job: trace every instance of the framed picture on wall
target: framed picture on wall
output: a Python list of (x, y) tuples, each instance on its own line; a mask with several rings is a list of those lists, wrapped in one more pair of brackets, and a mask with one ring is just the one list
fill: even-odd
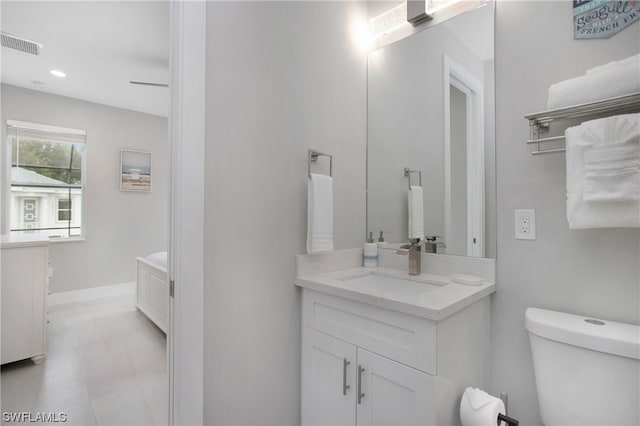
[(121, 180), (120, 187), (121, 191), (147, 192), (151, 192), (151, 153), (147, 152), (127, 149), (121, 149)]

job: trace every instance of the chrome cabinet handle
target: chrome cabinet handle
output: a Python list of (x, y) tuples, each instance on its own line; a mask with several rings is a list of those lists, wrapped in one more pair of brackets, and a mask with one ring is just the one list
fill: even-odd
[(346, 357), (343, 360), (343, 395), (345, 395), (346, 397), (347, 391), (350, 387), (347, 383), (347, 368), (349, 364), (350, 366), (350, 360), (349, 362)]
[(362, 392), (362, 374), (365, 370), (366, 369), (359, 365), (358, 368), (357, 392), (358, 394), (357, 403), (361, 405), (362, 399), (365, 395), (366, 394)]

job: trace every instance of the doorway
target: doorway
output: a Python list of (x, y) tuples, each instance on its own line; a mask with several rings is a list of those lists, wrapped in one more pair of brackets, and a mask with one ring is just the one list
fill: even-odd
[(458, 255), (480, 257), (484, 256), (484, 240), (485, 218), (484, 210), (485, 188), (484, 167), (485, 163), (484, 144), (483, 84), (471, 73), (451, 58), (445, 55), (444, 60), (444, 123), (445, 147), (445, 238), (448, 253)]
[[(15, 203), (17, 221), (4, 216), (3, 231), (31, 233), (82, 217), (83, 234), (49, 242), (49, 297), (45, 290), (40, 293), (48, 302), (46, 359), (40, 366), (20, 359), (2, 366), (2, 412), (27, 412), (31, 418), (48, 413), (63, 413), (70, 424), (169, 424), (169, 367), (166, 334), (141, 308), (137, 296), (142, 293), (135, 258), (147, 260), (149, 255), (169, 249), (170, 151), (168, 122), (170, 91), (167, 87), (131, 86), (128, 80), (145, 80), (156, 83), (168, 83), (170, 72), (169, 34), (170, 2), (36, 2), (2, 2), (2, 31), (42, 44), (37, 54), (2, 46), (2, 133), (9, 119), (22, 119), (22, 125), (39, 124), (42, 132), (32, 138), (48, 149), (60, 141), (51, 136), (51, 126), (85, 130), (87, 135), (82, 175), (76, 177), (83, 185), (83, 204), (64, 196), (56, 199), (54, 191), (59, 185), (45, 169), (60, 169), (62, 160), (49, 155), (46, 165), (26, 162), (26, 156), (14, 164), (11, 150), (2, 149), (2, 199), (8, 201), (12, 186), (17, 194), (18, 184), (51, 195), (36, 204), (33, 197), (21, 205)], [(140, 168), (138, 178), (150, 178), (152, 185), (137, 191), (125, 191), (121, 185), (126, 164), (121, 152), (129, 150), (149, 152), (150, 167)], [(162, 292), (162, 300), (151, 294), (149, 306), (169, 306), (168, 290)], [(148, 109), (141, 100), (152, 98)], [(166, 269), (161, 281), (168, 282)]]

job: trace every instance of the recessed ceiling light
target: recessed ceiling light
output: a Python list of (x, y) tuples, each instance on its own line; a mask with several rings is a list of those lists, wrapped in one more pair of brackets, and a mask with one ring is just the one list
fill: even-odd
[(54, 70), (50, 70), (50, 73), (55, 76), (61, 78), (67, 77), (65, 76), (67, 75), (63, 72), (62, 71), (53, 69)]

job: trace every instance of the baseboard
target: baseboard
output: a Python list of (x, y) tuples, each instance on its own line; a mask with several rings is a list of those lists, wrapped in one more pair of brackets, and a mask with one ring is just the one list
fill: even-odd
[(117, 284), (64, 292), (50, 294), (48, 298), (48, 305), (50, 306), (76, 302), (80, 302), (121, 295), (130, 294), (134, 295), (136, 283), (134, 282), (129, 282), (127, 283)]

